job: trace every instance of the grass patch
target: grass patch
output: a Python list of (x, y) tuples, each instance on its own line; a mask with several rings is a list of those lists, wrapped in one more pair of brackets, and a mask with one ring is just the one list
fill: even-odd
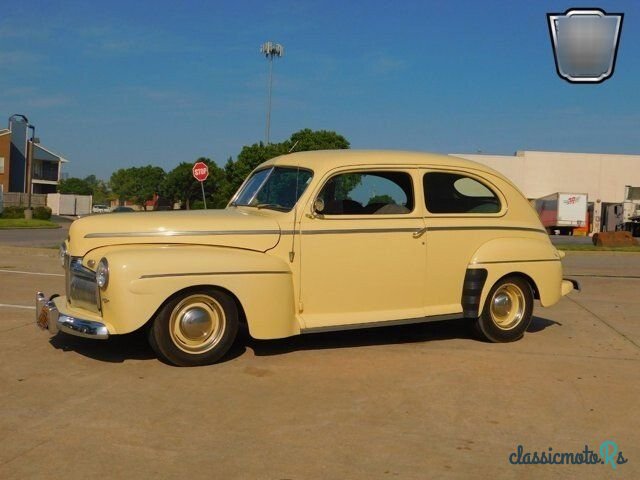
[(30, 220), (22, 219), (8, 219), (0, 218), (0, 229), (49, 229), (60, 228), (59, 224), (46, 220), (42, 220), (34, 219)]
[(561, 244), (555, 246), (558, 250), (567, 251), (578, 251), (599, 252), (603, 251), (618, 252), (633, 252), (640, 253), (640, 246), (636, 245), (637, 246), (610, 247), (601, 247), (589, 244)]

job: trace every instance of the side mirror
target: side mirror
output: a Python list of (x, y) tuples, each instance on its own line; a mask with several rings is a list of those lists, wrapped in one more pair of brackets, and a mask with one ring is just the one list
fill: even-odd
[(316, 198), (316, 200), (314, 202), (314, 212), (318, 213), (322, 213), (323, 212), (325, 208), (325, 204), (323, 199), (321, 198)]

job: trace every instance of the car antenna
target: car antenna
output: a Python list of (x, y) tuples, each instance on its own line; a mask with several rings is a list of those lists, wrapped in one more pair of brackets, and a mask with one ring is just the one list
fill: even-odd
[[(291, 249), (289, 253), (289, 258), (291, 264), (295, 257), (295, 239), (296, 227), (297, 213), (298, 195), (299, 173), (300, 170), (299, 159), (297, 163), (296, 179), (294, 203), (294, 212), (293, 225), (292, 240)], [(299, 142), (299, 140), (297, 140), (290, 149), (288, 153), (292, 153), (295, 148)]]

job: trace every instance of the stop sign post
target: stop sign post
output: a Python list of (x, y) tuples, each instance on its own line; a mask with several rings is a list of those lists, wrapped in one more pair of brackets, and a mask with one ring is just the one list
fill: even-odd
[(192, 173), (195, 179), (200, 182), (201, 186), (204, 205), (204, 208), (207, 209), (206, 201), (203, 183), (208, 177), (209, 173), (207, 164), (203, 162), (196, 162), (192, 168)]

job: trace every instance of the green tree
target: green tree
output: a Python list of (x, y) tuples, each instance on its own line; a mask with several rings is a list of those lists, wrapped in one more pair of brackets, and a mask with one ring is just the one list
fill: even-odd
[(250, 146), (244, 146), (234, 162), (230, 157), (225, 166), (225, 174), (227, 182), (226, 189), (226, 196), (229, 200), (252, 170), (253, 170), (261, 163), (272, 158), (288, 153), (287, 142), (266, 145), (261, 142)]
[[(200, 202), (195, 205), (197, 209), (202, 203), (202, 190), (199, 182), (192, 176), (192, 168), (195, 163), (182, 162), (167, 174), (159, 193), (173, 203), (181, 201), (183, 208), (189, 209), (194, 208), (194, 202)], [(224, 208), (228, 200), (226, 196), (226, 184), (225, 171), (221, 168), (213, 161), (207, 158), (200, 158), (196, 161), (201, 161), (207, 164), (209, 171), (209, 175), (203, 184), (208, 208)]]
[(289, 140), (289, 146), (288, 151), (297, 142), (293, 151), (331, 150), (338, 149), (350, 149), (350, 143), (345, 137), (333, 131), (322, 130), (314, 131), (307, 128), (292, 134)]
[(57, 189), (59, 193), (64, 194), (87, 195), (92, 195), (92, 189), (90, 185), (84, 180), (79, 178), (73, 177), (69, 177), (71, 178), (61, 180), (58, 185)]
[(280, 143), (266, 145), (261, 142), (248, 146), (243, 147), (235, 162), (230, 157), (225, 166), (225, 171), (227, 183), (225, 195), (229, 199), (239, 187), (250, 172), (263, 162), (272, 158), (289, 153), (293, 148), (293, 152), (315, 150), (350, 149), (350, 144), (345, 137), (333, 131), (322, 130), (316, 131), (309, 129), (304, 129), (292, 134), (290, 138)]
[(112, 173), (109, 181), (109, 185), (112, 191), (117, 197), (117, 199), (121, 202), (128, 199), (132, 195), (134, 182), (133, 175), (130, 167), (126, 169), (119, 169)]
[(108, 188), (107, 183), (102, 180), (98, 179), (95, 175), (92, 174), (86, 177), (85, 177), (84, 181), (91, 187), (93, 198), (93, 204), (107, 204), (111, 199), (112, 195)]
[(389, 195), (388, 194), (384, 194), (382, 195), (377, 195), (373, 196), (369, 199), (367, 204), (369, 205), (377, 203), (390, 204), (394, 204), (396, 203), (394, 199)]
[(153, 199), (154, 195), (160, 191), (166, 174), (161, 167), (148, 165), (141, 167), (132, 167), (124, 169), (120, 169), (113, 173), (110, 180), (110, 185), (112, 190), (117, 196), (120, 201), (125, 200), (129, 200), (136, 204), (141, 206), (146, 209), (146, 202)]

